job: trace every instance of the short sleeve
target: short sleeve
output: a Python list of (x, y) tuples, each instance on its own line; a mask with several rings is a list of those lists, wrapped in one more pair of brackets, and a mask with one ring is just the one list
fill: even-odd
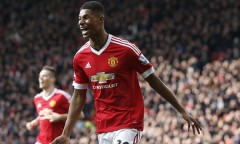
[(88, 84), (89, 80), (85, 73), (81, 67), (79, 62), (78, 59), (79, 58), (76, 54), (73, 60), (73, 67), (74, 71), (73, 82), (72, 86), (73, 85), (75, 89), (86, 89), (88, 88)]
[(132, 44), (132, 48), (130, 49), (130, 53), (129, 53), (133, 63), (132, 62), (134, 69), (135, 67), (135, 69), (143, 78), (147, 78), (150, 75), (155, 71), (152, 64), (149, 61), (142, 53), (134, 44)]

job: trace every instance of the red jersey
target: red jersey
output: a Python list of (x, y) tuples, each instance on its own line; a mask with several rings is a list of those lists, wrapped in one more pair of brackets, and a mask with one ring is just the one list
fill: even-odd
[(143, 96), (142, 96), (137, 76), (137, 72), (145, 78), (154, 72), (153, 67), (136, 46), (126, 40), (119, 38), (115, 36), (109, 35), (107, 41), (103, 47), (98, 51), (97, 51), (90, 46), (89, 42), (82, 46), (80, 50), (75, 55), (73, 60), (74, 74), (74, 78), (73, 85), (75, 89), (87, 89), (89, 83), (90, 84), (94, 95), (95, 106), (96, 110), (96, 119), (97, 131), (98, 133), (109, 132), (124, 128), (134, 128), (139, 130), (143, 130), (143, 117), (144, 111)]
[(71, 96), (69, 94), (62, 90), (58, 89), (55, 88), (51, 94), (49, 95), (51, 96), (45, 97), (42, 94), (42, 93), (37, 94), (34, 99), (34, 102), (37, 110), (39, 122), (40, 122), (39, 126), (40, 126), (38, 135), (37, 140), (38, 143), (44, 144), (48, 144), (52, 142), (57, 136), (61, 135), (62, 132), (65, 124), (65, 120), (61, 121), (53, 122), (51, 123), (44, 115), (52, 111), (60, 114), (64, 114), (68, 113), (69, 106), (70, 104), (70, 100)]

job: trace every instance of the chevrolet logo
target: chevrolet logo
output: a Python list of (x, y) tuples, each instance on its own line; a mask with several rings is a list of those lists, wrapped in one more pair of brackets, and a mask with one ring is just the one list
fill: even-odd
[(91, 76), (91, 80), (92, 82), (105, 83), (108, 81), (106, 80), (113, 80), (115, 76), (115, 74), (113, 73), (105, 74), (105, 72), (100, 72), (95, 75)]

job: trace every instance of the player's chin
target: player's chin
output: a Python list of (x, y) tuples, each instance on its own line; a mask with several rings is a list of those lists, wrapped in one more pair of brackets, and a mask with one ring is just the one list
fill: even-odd
[(82, 31), (82, 34), (83, 38), (90, 38), (90, 34), (89, 31)]
[(43, 85), (39, 85), (39, 87), (41, 90), (44, 86)]
[(91, 37), (87, 34), (82, 34), (83, 38), (86, 38), (87, 39)]

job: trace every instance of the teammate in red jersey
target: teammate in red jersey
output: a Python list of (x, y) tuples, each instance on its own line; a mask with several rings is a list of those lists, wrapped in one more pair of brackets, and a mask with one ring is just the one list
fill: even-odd
[(74, 85), (73, 102), (70, 106), (69, 114), (62, 135), (55, 140), (52, 144), (65, 144), (69, 143), (69, 137), (77, 118), (75, 115), (79, 113), (82, 109), (86, 99), (86, 89), (90, 83), (94, 96), (96, 111), (96, 121), (99, 144), (134, 144), (139, 143), (141, 137), (141, 133), (143, 129), (143, 111), (144, 107), (143, 100), (137, 77), (137, 73), (141, 74), (144, 79), (150, 84), (152, 88), (169, 102), (179, 111), (188, 124), (193, 129), (193, 133), (201, 131), (201, 126), (192, 116), (187, 113), (183, 107), (177, 100), (173, 93), (159, 78), (154, 72), (154, 69), (152, 65), (135, 45), (125, 40), (107, 33), (104, 28), (104, 8), (101, 3), (94, 1), (84, 3), (80, 10), (79, 19), (79, 26), (82, 32), (83, 37), (89, 39), (89, 40), (76, 54), (73, 60), (74, 76), (73, 87)]
[(71, 97), (69, 94), (62, 90), (55, 88), (55, 71), (54, 67), (46, 66), (44, 66), (39, 75), (39, 86), (42, 90), (42, 92), (36, 95), (34, 99), (34, 103), (36, 107), (38, 113), (38, 117), (30, 122), (27, 123), (26, 126), (28, 130), (32, 130), (34, 128), (39, 125), (39, 131), (36, 144), (48, 144), (61, 134), (65, 124), (70, 103), (70, 99)]

